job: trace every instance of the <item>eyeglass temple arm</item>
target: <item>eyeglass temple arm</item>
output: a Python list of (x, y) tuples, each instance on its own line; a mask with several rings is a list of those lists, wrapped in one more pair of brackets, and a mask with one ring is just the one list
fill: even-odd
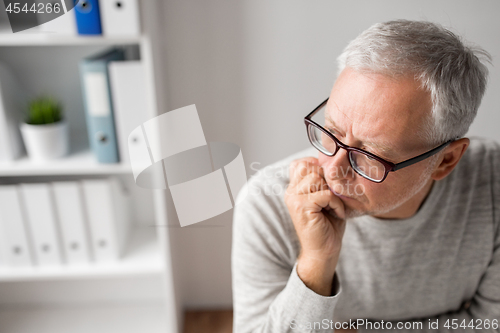
[(326, 103), (329, 99), (329, 97), (327, 98), (311, 112), (304, 118), (306, 119), (310, 119), (322, 106), (326, 104)]
[(391, 171), (396, 171), (419, 162), (423, 160), (436, 154), (443, 149), (452, 142), (456, 139), (452, 139), (433, 149), (427, 152), (394, 165)]

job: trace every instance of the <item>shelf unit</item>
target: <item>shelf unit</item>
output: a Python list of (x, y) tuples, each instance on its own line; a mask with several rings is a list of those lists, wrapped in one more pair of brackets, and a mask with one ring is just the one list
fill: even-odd
[[(88, 265), (51, 267), (27, 267), (19, 268), (0, 266), (0, 302), (0, 325), (2, 332), (49, 332), (54, 333), (103, 332), (136, 332), (140, 331), (178, 333), (181, 315), (173, 286), (168, 228), (159, 227), (167, 224), (168, 201), (162, 191), (147, 190), (135, 188), (130, 165), (126, 163), (108, 164), (99, 164), (90, 150), (86, 136), (74, 135), (70, 144), (70, 153), (67, 157), (47, 163), (34, 163), (26, 156), (12, 162), (0, 162), (0, 183), (15, 183), (33, 180), (74, 179), (112, 176), (122, 178), (133, 193), (132, 197), (138, 198), (133, 210), (138, 215), (124, 254), (119, 261), (102, 264), (93, 263)], [(53, 47), (58, 50), (55, 56), (63, 60), (76, 48), (93, 53), (95, 49), (116, 46), (130, 46), (137, 47), (145, 67), (150, 90), (147, 94), (153, 108), (147, 119), (167, 111), (163, 95), (164, 88), (161, 76), (162, 36), (160, 19), (162, 2), (158, 0), (139, 1), (142, 34), (136, 37), (76, 36), (64, 36), (38, 32), (35, 28), (18, 34), (0, 33), (0, 55), (11, 60), (19, 66), (19, 60), (14, 58), (32, 59), (35, 63), (37, 50), (49, 50)], [(113, 284), (127, 279), (138, 298), (120, 302), (120, 293), (124, 290), (109, 291), (110, 299), (101, 299), (83, 304), (70, 300), (55, 304), (44, 300), (42, 291), (35, 297), (22, 294), (23, 301), (17, 302), (15, 290), (22, 290), (29, 285), (29, 290), (43, 290), (48, 283), (55, 286), (57, 293), (57, 283), (64, 283), (65, 288), (73, 288), (74, 294), (78, 295), (79, 289), (91, 290), (93, 284)], [(159, 281), (156, 300), (141, 296), (141, 289), (152, 280)], [(82, 99), (80, 90), (74, 90), (70, 99)], [(73, 68), (67, 72), (75, 81), (79, 71)], [(33, 84), (38, 88), (44, 78), (33, 77)], [(73, 117), (81, 122), (73, 126), (82, 128), (82, 114)], [(48, 75), (43, 71), (37, 71), (33, 75)], [(31, 67), (44, 65), (31, 63)]]
[(159, 247), (156, 240), (155, 230), (151, 228), (136, 228), (131, 233), (132, 235), (128, 242), (126, 251), (120, 261), (99, 264), (95, 263), (86, 265), (70, 266), (38, 267), (26, 267), (12, 268), (4, 266), (0, 268), (0, 282), (8, 282), (31, 281), (91, 278), (101, 278), (150, 275), (158, 275), (162, 274), (164, 267), (161, 257)]
[(116, 37), (94, 36), (64, 36), (41, 32), (17, 33), (16, 34), (3, 32), (0, 29), (0, 46), (55, 46), (59, 45), (63, 46), (80, 45), (114, 45), (135, 44), (139, 44), (146, 38), (145, 36), (129, 37)]

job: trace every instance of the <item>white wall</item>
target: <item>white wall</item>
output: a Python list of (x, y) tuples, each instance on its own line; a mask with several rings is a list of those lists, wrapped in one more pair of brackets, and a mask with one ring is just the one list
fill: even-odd
[[(169, 110), (196, 103), (208, 141), (229, 141), (239, 144), (243, 152), (249, 174), (256, 173), (249, 168), (251, 162), (259, 162), (263, 166), (309, 146), (302, 117), (328, 96), (336, 74), (335, 60), (347, 42), (374, 23), (397, 18), (421, 19), (439, 22), (490, 52), (494, 58), (489, 87), (470, 134), (487, 136), (500, 141), (500, 114), (497, 109), (500, 104), (500, 71), (498, 67), (500, 19), (500, 1), (436, 1), (411, 1), (390, 0), (368, 1), (338, 1), (328, 0), (302, 1), (248, 0), (242, 1), (170, 0), (165, 3), (164, 17), (166, 46), (165, 55), (165, 78), (167, 85), (166, 97)], [(182, 279), (181, 295), (187, 307), (218, 306), (231, 306), (230, 253), (231, 243), (231, 214), (227, 213), (201, 224), (221, 224), (225, 227), (185, 228), (174, 230), (174, 251), (181, 259), (177, 269)]]

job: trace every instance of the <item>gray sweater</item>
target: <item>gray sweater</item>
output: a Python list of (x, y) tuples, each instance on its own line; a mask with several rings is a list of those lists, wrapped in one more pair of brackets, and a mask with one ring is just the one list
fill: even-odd
[(297, 275), (295, 263), (301, 247), (284, 201), (284, 194), (288, 181), (288, 166), (292, 160), (307, 156), (318, 156), (314, 147), (260, 170), (247, 184), (248, 195), (234, 209), (232, 252), (232, 269), (234, 312), (234, 333), (255, 332), (333, 332), (335, 328), (357, 328), (359, 332), (499, 332), (500, 306), (500, 144), (482, 139), (473, 139), (470, 146), (457, 166), (448, 177), (434, 183), (429, 195), (417, 213), (408, 219), (388, 220), (365, 216), (348, 220), (336, 274), (335, 289), (330, 297), (322, 296), (307, 288)]

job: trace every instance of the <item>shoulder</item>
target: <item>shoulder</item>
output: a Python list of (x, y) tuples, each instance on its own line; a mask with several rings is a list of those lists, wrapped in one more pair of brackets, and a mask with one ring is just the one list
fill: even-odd
[(492, 139), (473, 137), (470, 140), (470, 144), (456, 168), (456, 177), (464, 177), (460, 180), (464, 181), (468, 180), (473, 181), (478, 185), (500, 181), (500, 144)]
[[(498, 159), (500, 159), (500, 144), (496, 141), (491, 139), (476, 137), (471, 137), (469, 147), (464, 155), (464, 158), (468, 159), (470, 162), (488, 160), (492, 162), (498, 162)], [(497, 161), (494, 160), (497, 159)]]
[(457, 190), (463, 195), (473, 196), (478, 201), (490, 201), (493, 212), (493, 219), (494, 227), (500, 238), (500, 200), (500, 144), (492, 139), (473, 137), (470, 140), (470, 145), (454, 171), (452, 177), (453, 182), (459, 184)]

